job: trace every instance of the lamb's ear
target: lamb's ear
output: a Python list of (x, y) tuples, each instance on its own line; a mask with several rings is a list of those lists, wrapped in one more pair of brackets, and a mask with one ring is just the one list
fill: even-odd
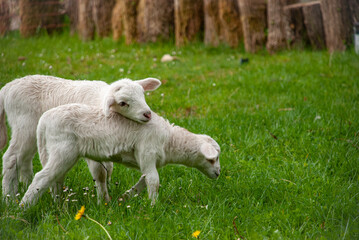
[(217, 157), (218, 157), (218, 153), (216, 149), (210, 144), (209, 143), (205, 143), (201, 145), (200, 150), (202, 154), (203, 154), (206, 159), (213, 159)]
[(111, 107), (111, 106), (115, 104), (115, 100), (113, 96), (109, 94), (109, 95), (106, 96), (103, 103), (103, 110), (106, 117), (110, 115), (111, 109), (110, 111)]
[(148, 78), (141, 80), (137, 80), (136, 83), (140, 84), (146, 92), (147, 91), (152, 91), (156, 89), (161, 85), (161, 81), (155, 78)]

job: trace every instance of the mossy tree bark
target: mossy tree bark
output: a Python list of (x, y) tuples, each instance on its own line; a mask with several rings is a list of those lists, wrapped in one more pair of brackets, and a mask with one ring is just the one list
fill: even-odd
[(78, 3), (78, 12), (79, 10), (78, 19), (78, 29), (80, 37), (83, 41), (86, 41), (91, 40), (94, 38), (95, 30), (95, 26), (92, 14), (92, 0), (79, 0)]
[(351, 32), (352, 32), (351, 15), (349, 4), (348, 4), (350, 0), (321, 0), (321, 8), (323, 16), (324, 29), (326, 38), (326, 42), (329, 52), (340, 51), (344, 51), (346, 48), (346, 44), (350, 43), (352, 39)]
[(326, 48), (325, 37), (322, 14), (321, 9), (319, 1), (318, 3), (309, 5), (303, 6), (304, 21), (308, 37), (313, 48), (316, 49), (322, 49)]
[(179, 46), (183, 45), (189, 42), (193, 41), (203, 28), (203, 1), (195, 0), (196, 1), (190, 0), (175, 0), (175, 31), (176, 45)]
[(40, 26), (40, 22), (38, 4), (34, 3), (37, 1), (29, 0), (20, 0), (19, 4), (20, 24), (20, 32), (21, 36), (25, 37), (29, 37), (35, 35), (39, 26)]
[(241, 22), (239, 8), (237, 0), (219, 0), (218, 4), (220, 24), (222, 30), (221, 32), (223, 35), (223, 39), (225, 43), (232, 47), (237, 47), (241, 39), (243, 38), (243, 34)]
[(218, 46), (221, 41), (222, 41), (221, 26), (219, 17), (218, 4), (218, 0), (204, 0), (204, 31), (204, 43), (207, 45)]
[(126, 44), (130, 44), (136, 41), (137, 37), (137, 8), (139, 1), (140, 0), (121, 0), (124, 1), (123, 19), (124, 33), (126, 41)]
[(137, 36), (139, 42), (155, 42), (161, 39), (168, 40), (170, 36), (174, 29), (174, 0), (155, 0), (157, 1), (149, 0), (140, 0), (137, 9)]
[(11, 21), (10, 16), (10, 10), (8, 2), (8, 0), (0, 0), (0, 36), (4, 36), (10, 29), (10, 25)]
[(277, 51), (285, 49), (288, 46), (287, 41), (287, 34), (286, 34), (289, 30), (289, 24), (287, 14), (284, 7), (290, 4), (298, 2), (298, 0), (268, 0), (268, 7), (267, 11), (268, 23), (268, 38), (266, 46), (268, 52), (273, 53)]
[(261, 49), (264, 45), (266, 40), (265, 31), (267, 25), (266, 4), (266, 0), (238, 0), (240, 12), (243, 31), (244, 37), (244, 43), (246, 51), (249, 52), (254, 53)]
[(70, 34), (73, 35), (77, 32), (78, 22), (79, 9), (78, 8), (78, 0), (66, 0), (65, 4), (66, 12), (70, 20)]
[(113, 38), (116, 42), (117, 41), (122, 37), (123, 31), (123, 18), (124, 12), (123, 14), (124, 8), (124, 2), (121, 0), (117, 0), (112, 12), (112, 20), (111, 18), (112, 28)]
[(100, 37), (105, 37), (110, 35), (111, 33), (111, 21), (112, 11), (115, 4), (115, 0), (104, 0), (106, 1), (100, 0), (92, 0), (93, 2), (93, 17), (97, 34)]

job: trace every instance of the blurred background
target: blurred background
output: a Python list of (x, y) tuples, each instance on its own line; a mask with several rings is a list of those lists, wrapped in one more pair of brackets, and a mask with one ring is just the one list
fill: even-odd
[(314, 49), (322, 49), (327, 48), (330, 52), (345, 50), (347, 46), (353, 43), (354, 24), (359, 21), (359, 0), (323, 0), (319, 1), (301, 0), (157, 0), (14, 0), (0, 0), (0, 35), (5, 35), (10, 31), (19, 30), (22, 37), (30, 37), (45, 31), (50, 34), (70, 28), (70, 34), (78, 34), (82, 40), (87, 41), (97, 37), (101, 38), (111, 36), (116, 41), (124, 39), (127, 45), (137, 41), (141, 43), (172, 40), (179, 46), (198, 39), (208, 45), (217, 46), (223, 43), (235, 48), (244, 42), (245, 51), (253, 53), (264, 47), (271, 53), (284, 49), (299, 48), (310, 46)]

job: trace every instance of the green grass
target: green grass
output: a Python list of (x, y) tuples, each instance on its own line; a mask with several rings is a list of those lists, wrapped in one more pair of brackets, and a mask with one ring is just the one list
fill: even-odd
[[(105, 239), (106, 235), (98, 226), (86, 219), (74, 220), (75, 215), (82, 205), (86, 205), (86, 213), (104, 225), (114, 239), (194, 239), (191, 235), (195, 230), (200, 230), (200, 239), (359, 239), (359, 56), (352, 50), (330, 56), (327, 52), (299, 51), (285, 51), (272, 56), (264, 52), (254, 55), (244, 53), (242, 48), (233, 49), (223, 46), (212, 48), (197, 43), (178, 49), (171, 43), (126, 46), (123, 42), (116, 43), (109, 39), (97, 40), (84, 43), (66, 34), (53, 37), (43, 36), (24, 40), (16, 34), (0, 39), (0, 87), (16, 78), (31, 74), (47, 74), (72, 79), (99, 79), (109, 82), (125, 77), (140, 79), (151, 76), (161, 79), (164, 85), (145, 98), (153, 110), (174, 123), (197, 133), (204, 133), (212, 136), (220, 145), (222, 150), (221, 159), (222, 174), (218, 180), (210, 180), (194, 169), (176, 166), (168, 166), (159, 170), (161, 185), (157, 204), (152, 208), (146, 192), (119, 206), (117, 198), (138, 180), (140, 173), (116, 164), (109, 188), (113, 201), (105, 205), (97, 206), (93, 181), (84, 161), (76, 165), (67, 176), (65, 183), (76, 195), (69, 197), (70, 201), (54, 202), (49, 194), (45, 194), (36, 206), (24, 212), (14, 204), (7, 205), (0, 200), (0, 239)], [(176, 54), (180, 61), (161, 63), (160, 58), (165, 53)], [(34, 160), (34, 171), (42, 169), (37, 156)], [(243, 57), (249, 58), (249, 63), (241, 65), (238, 60)], [(89, 194), (83, 196), (83, 187), (89, 187)], [(25, 61), (18, 61), (19, 56), (27, 57)], [(58, 223), (57, 218), (67, 233), (65, 234)], [(23, 188), (19, 198), (25, 193)]]

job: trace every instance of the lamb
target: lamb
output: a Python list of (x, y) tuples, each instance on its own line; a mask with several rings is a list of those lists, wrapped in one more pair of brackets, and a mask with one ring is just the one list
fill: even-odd
[[(0, 149), (5, 147), (7, 140), (7, 131), (5, 121), (5, 112), (12, 131), (11, 141), (7, 150), (3, 156), (3, 178), (2, 183), (3, 197), (10, 195), (15, 195), (18, 189), (18, 171), (20, 176), (20, 180), (26, 184), (30, 184), (33, 176), (32, 165), (32, 159), (36, 151), (36, 128), (41, 115), (46, 111), (57, 106), (70, 103), (82, 103), (104, 109), (106, 116), (112, 112), (117, 112), (130, 119), (139, 122), (146, 123), (151, 117), (151, 112), (145, 100), (143, 91), (152, 91), (159, 87), (161, 83), (158, 79), (150, 78), (137, 81), (133, 81), (125, 79), (114, 82), (110, 85), (101, 81), (72, 81), (50, 76), (34, 75), (14, 80), (3, 87), (0, 92)], [(111, 176), (113, 164), (109, 162), (101, 164), (95, 161), (87, 160), (93, 178), (96, 182), (99, 202), (103, 197), (106, 201), (110, 201), (105, 180)], [(62, 179), (56, 180), (60, 183)]]
[(131, 121), (118, 114), (110, 113), (107, 117), (99, 108), (82, 104), (69, 104), (54, 108), (44, 113), (40, 119), (37, 130), (38, 149), (43, 169), (35, 175), (34, 179), (21, 201), (20, 206), (28, 207), (36, 203), (38, 199), (47, 188), (55, 185), (56, 180), (63, 178), (68, 171), (74, 166), (80, 157), (87, 157), (100, 162), (112, 161), (140, 170), (143, 175), (139, 181), (127, 194), (132, 194), (136, 191), (140, 192), (147, 185), (149, 197), (153, 205), (158, 195), (159, 183), (159, 177), (157, 169), (168, 164), (180, 164), (197, 169), (210, 178), (215, 179), (220, 175), (220, 164), (219, 160), (220, 148), (216, 141), (207, 135), (195, 134), (183, 128), (172, 125), (166, 120), (152, 112), (150, 121), (146, 124)]

